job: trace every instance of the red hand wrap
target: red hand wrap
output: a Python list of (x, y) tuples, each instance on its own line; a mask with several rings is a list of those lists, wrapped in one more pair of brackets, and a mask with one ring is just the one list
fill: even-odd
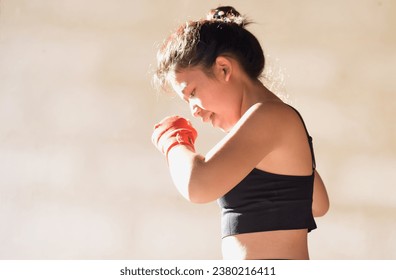
[(152, 137), (152, 141), (155, 146), (167, 157), (170, 150), (177, 145), (185, 145), (191, 147), (194, 152), (195, 150), (194, 144), (197, 137), (197, 132), (192, 126), (190, 122), (184, 118), (177, 116), (173, 116), (165, 118), (155, 125), (154, 130)]

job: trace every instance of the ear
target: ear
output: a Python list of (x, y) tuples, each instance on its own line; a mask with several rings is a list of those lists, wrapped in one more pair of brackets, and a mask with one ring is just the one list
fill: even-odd
[(219, 56), (216, 58), (215, 65), (216, 73), (218, 74), (218, 78), (219, 78), (224, 81), (228, 82), (229, 81), (233, 71), (233, 66), (232, 61), (227, 57), (223, 56)]

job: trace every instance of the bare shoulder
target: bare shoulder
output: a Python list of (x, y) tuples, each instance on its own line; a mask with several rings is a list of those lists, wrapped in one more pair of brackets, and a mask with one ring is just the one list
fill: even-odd
[(227, 138), (229, 144), (234, 143), (239, 146), (246, 147), (244, 150), (254, 150), (254, 153), (263, 157), (272, 151), (279, 148), (285, 142), (281, 140), (287, 138), (298, 122), (298, 117), (292, 108), (283, 102), (267, 102), (263, 103), (257, 103), (250, 107), (230, 132)]
[(276, 150), (283, 141), (280, 141), (280, 138), (284, 137), (284, 124), (289, 122), (284, 120), (292, 117), (292, 109), (284, 103), (278, 102), (267, 102), (265, 103), (257, 103), (253, 105), (248, 109), (237, 123), (225, 137), (213, 148), (205, 155), (205, 161), (213, 166), (216, 165), (227, 166), (226, 170), (230, 170), (234, 170), (234, 174), (241, 172), (241, 177), (237, 179), (242, 178), (266, 156)]
[(268, 103), (263, 103), (259, 105), (258, 113), (269, 119), (276, 122), (291, 121), (299, 120), (298, 116), (295, 109), (289, 105), (285, 103), (281, 102), (266, 102)]
[(294, 109), (288, 105), (282, 102), (266, 102), (264, 103), (258, 103), (252, 106), (244, 115), (241, 119), (240, 124), (241, 126), (246, 125), (255, 133), (259, 131), (265, 131), (277, 134), (281, 133), (283, 129), (288, 129), (302, 122)]

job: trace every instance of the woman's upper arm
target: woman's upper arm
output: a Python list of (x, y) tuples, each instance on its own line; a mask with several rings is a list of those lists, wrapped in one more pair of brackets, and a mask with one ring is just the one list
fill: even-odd
[(318, 172), (315, 170), (314, 184), (313, 195), (313, 201), (312, 208), (313, 216), (318, 217), (322, 216), (326, 214), (329, 208), (329, 198), (323, 181)]
[[(186, 160), (179, 160), (179, 167), (182, 162), (187, 163), (187, 166), (182, 167), (179, 172), (174, 171), (174, 177), (181, 182), (181, 188), (184, 189), (184, 196), (193, 202), (203, 203), (212, 201), (224, 195), (236, 185), (274, 148), (277, 130), (271, 129), (274, 125), (269, 116), (271, 110), (262, 110), (259, 106), (255, 106), (248, 111), (228, 134), (213, 148), (208, 153), (205, 158), (196, 154), (184, 155)], [(179, 149), (174, 152), (180, 155), (170, 155), (175, 157), (174, 164), (177, 160), (176, 157), (181, 156), (183, 157), (182, 152), (187, 152), (186, 149)]]

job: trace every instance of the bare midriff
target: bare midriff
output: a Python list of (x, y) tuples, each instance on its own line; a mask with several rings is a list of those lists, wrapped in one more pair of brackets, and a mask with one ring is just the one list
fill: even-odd
[(300, 229), (298, 230), (284, 230), (261, 232), (248, 233), (229, 236), (222, 238), (222, 244), (223, 258), (226, 259), (296, 259), (305, 260), (309, 259), (307, 240), (307, 229)]

